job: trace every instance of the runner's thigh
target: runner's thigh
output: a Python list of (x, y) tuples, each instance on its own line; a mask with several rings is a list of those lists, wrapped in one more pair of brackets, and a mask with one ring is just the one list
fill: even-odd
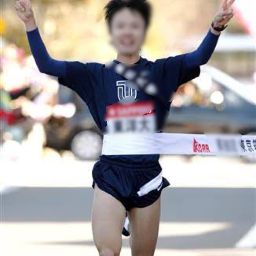
[(116, 199), (107, 193), (101, 190), (95, 185), (94, 197), (92, 209), (92, 224), (93, 236), (95, 244), (99, 252), (101, 252), (105, 250), (114, 252), (116, 256), (120, 253), (122, 244), (122, 232), (123, 226), (125, 219), (125, 214), (126, 212), (124, 206)]
[(149, 206), (144, 208), (136, 208), (132, 209), (129, 213), (130, 226), (131, 236), (131, 240), (132, 256), (153, 256), (157, 242), (159, 226), (161, 205), (160, 202), (160, 197), (156, 202)]

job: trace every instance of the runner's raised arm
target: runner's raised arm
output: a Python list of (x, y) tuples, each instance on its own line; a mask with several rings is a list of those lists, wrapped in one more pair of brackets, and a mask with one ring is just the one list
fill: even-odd
[(49, 55), (45, 46), (41, 38), (39, 31), (37, 27), (35, 18), (34, 14), (30, 0), (20, 0), (15, 2), (15, 8), (18, 16), (24, 23), (26, 28), (28, 40), (30, 45), (31, 51), (35, 59), (37, 65), (40, 72), (45, 73), (49, 75), (60, 77), (65, 77), (66, 73), (66, 65), (65, 61), (59, 61), (54, 59)]
[(234, 15), (233, 9), (232, 8), (232, 4), (233, 4), (235, 0), (223, 0), (218, 11), (215, 16), (210, 29), (208, 33), (201, 44), (198, 48), (198, 49), (193, 52), (187, 54), (185, 59), (187, 67), (190, 69), (203, 65), (207, 63), (211, 57), (215, 49), (220, 35), (222, 30), (226, 29), (226, 24), (231, 20)]

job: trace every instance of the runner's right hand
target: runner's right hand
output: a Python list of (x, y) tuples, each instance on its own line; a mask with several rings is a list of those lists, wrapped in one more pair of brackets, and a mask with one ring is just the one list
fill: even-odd
[(29, 0), (20, 0), (15, 2), (15, 7), (17, 14), (21, 20), (25, 23), (30, 21), (33, 20), (34, 20), (34, 16), (32, 8), (31, 1)]

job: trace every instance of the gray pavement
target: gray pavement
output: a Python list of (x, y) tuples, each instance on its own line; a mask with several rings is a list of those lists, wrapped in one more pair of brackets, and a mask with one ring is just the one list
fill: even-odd
[[(217, 178), (215, 172), (207, 171), (206, 167), (211, 160), (200, 159), (189, 164), (197, 177), (202, 177), (201, 184), (193, 180), (186, 182), (192, 186), (183, 186), (185, 179), (192, 176), (185, 176), (181, 171), (173, 176), (174, 181), (171, 187), (164, 190), (162, 198), (162, 210), (160, 230), (156, 256), (256, 256), (255, 242), (251, 243), (255, 234), (249, 230), (254, 229), (256, 218), (256, 188), (249, 183), (250, 176), (241, 175), (241, 186), (239, 186), (237, 173), (233, 183), (228, 175), (230, 170), (219, 172)], [(51, 176), (52, 170), (48, 169), (44, 174), (43, 186), (39, 186), (40, 175), (36, 181), (36, 175), (31, 179), (31, 172), (27, 170), (27, 179), (21, 180), (24, 186), (9, 190), (1, 195), (1, 226), (0, 239), (3, 243), (0, 249), (1, 255), (5, 256), (60, 255), (64, 256), (97, 255), (92, 238), (90, 220), (93, 191), (90, 187), (91, 180), (87, 180), (85, 187), (81, 182), (82, 173), (76, 173), (72, 170), (71, 176), (57, 180), (58, 176)], [(128, 239), (124, 238), (122, 256), (130, 255)], [(182, 160), (179, 163), (180, 168), (186, 170), (187, 163)], [(240, 165), (244, 167), (243, 171), (252, 172), (252, 166)], [(10, 173), (2, 176), (3, 180), (10, 181)], [(202, 167), (203, 172), (196, 173), (197, 165)], [(73, 165), (81, 167), (81, 162), (73, 162)], [(221, 180), (210, 183), (213, 177)], [(75, 180), (71, 180), (72, 174), (77, 177)], [(172, 163), (177, 163), (177, 159), (172, 159)], [(165, 159), (165, 165), (170, 160)], [(88, 173), (83, 177), (88, 179)], [(207, 179), (211, 180), (207, 185)], [(89, 162), (88, 167), (93, 165)], [(70, 187), (65, 185), (71, 183)], [(246, 244), (240, 247), (239, 244)], [(232, 169), (232, 164), (228, 167)]]
[[(232, 248), (241, 238), (254, 224), (256, 215), (254, 201), (255, 203), (255, 189), (245, 188), (246, 189), (238, 188), (233, 189), (229, 188), (169, 188), (164, 191), (162, 199), (162, 223), (168, 222), (197, 223), (228, 223), (232, 224), (228, 228), (198, 235), (174, 236), (159, 237), (158, 248), (167, 249), (198, 249), (221, 248)], [(2, 221), (5, 223), (19, 223), (23, 222), (27, 223), (42, 222), (89, 222), (90, 219), (93, 190), (89, 188), (22, 188), (11, 193), (2, 196)], [(81, 244), (93, 245), (93, 241), (76, 241), (70, 242), (66, 241), (65, 244), (76, 245), (83, 245)]]

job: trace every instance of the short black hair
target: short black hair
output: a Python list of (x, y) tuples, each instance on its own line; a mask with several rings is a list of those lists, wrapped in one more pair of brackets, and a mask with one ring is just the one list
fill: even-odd
[(108, 3), (105, 7), (105, 19), (108, 23), (108, 24), (110, 28), (112, 18), (116, 13), (122, 9), (128, 7), (132, 9), (130, 10), (136, 11), (141, 14), (145, 22), (146, 28), (149, 26), (151, 18), (151, 5), (145, 0), (112, 0), (108, 2)]

